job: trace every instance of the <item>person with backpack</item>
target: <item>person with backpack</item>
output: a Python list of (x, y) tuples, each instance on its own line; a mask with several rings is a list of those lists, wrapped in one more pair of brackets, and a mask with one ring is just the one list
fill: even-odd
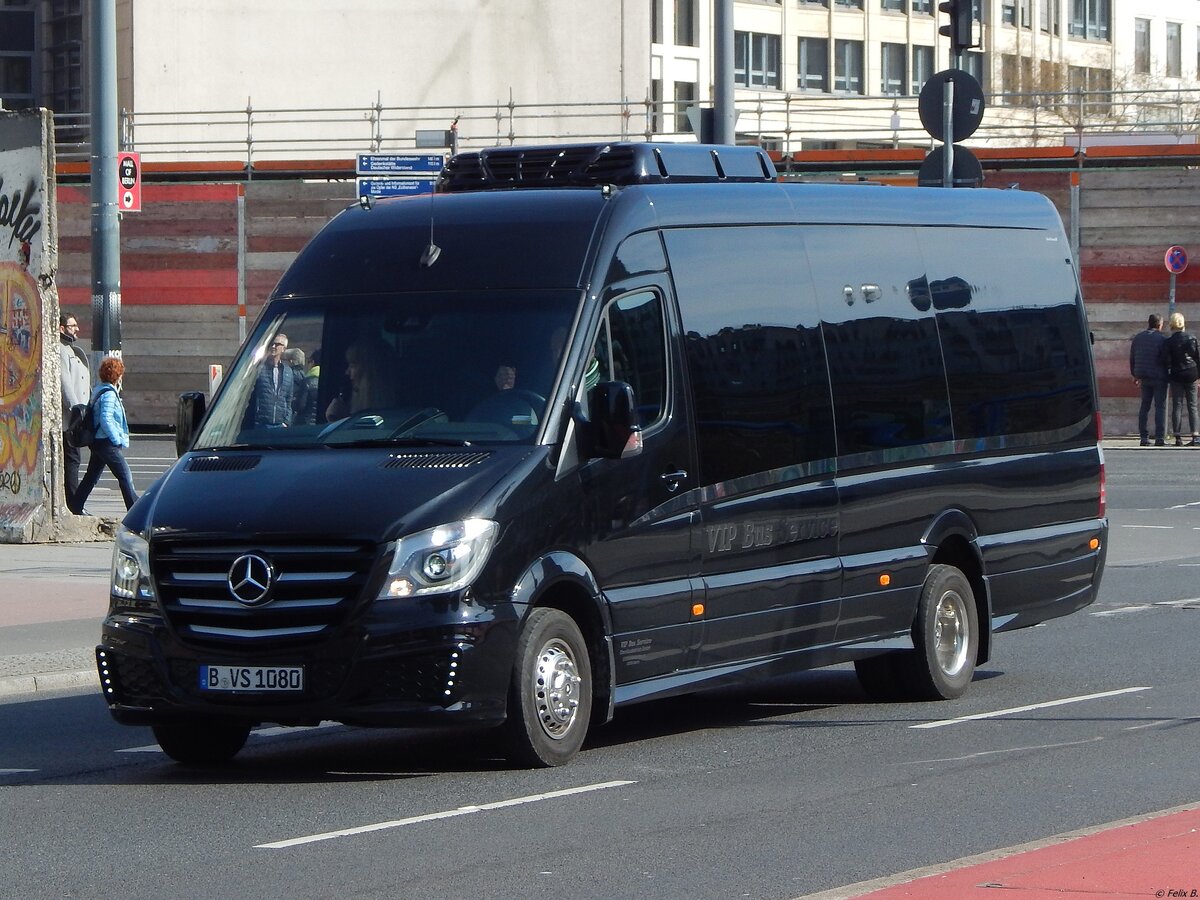
[(130, 469), (120, 450), (129, 446), (129, 434), (126, 416), (119, 392), (125, 370), (123, 362), (116, 357), (107, 357), (100, 364), (98, 373), (99, 383), (93, 391), (91, 401), (94, 438), (90, 445), (90, 457), (86, 471), (78, 490), (68, 504), (71, 511), (77, 515), (85, 514), (84, 505), (106, 466), (116, 479), (127, 510), (139, 499), (134, 488)]
[(1186, 405), (1191, 438), (1188, 446), (1200, 446), (1200, 433), (1197, 420), (1197, 379), (1200, 374), (1200, 348), (1195, 337), (1185, 331), (1185, 317), (1176, 311), (1169, 318), (1170, 335), (1163, 344), (1163, 354), (1168, 373), (1172, 430), (1175, 436), (1175, 446), (1183, 446), (1184, 442), (1181, 431), (1184, 405)]

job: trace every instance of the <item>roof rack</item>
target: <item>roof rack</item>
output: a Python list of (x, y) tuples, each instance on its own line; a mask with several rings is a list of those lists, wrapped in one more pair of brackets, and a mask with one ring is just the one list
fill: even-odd
[(438, 179), (437, 191), (448, 192), (547, 187), (687, 183), (771, 182), (777, 179), (775, 167), (767, 154), (758, 147), (689, 144), (608, 143), (526, 147), (496, 147), (457, 154), (451, 158)]

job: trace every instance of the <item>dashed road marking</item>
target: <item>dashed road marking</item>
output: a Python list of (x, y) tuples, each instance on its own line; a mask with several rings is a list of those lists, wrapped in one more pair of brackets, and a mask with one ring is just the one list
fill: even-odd
[(0, 768), (0, 775), (28, 774), (37, 772), (37, 769), (15, 768)]
[(301, 837), (256, 845), (255, 849), (284, 849), (296, 846), (415, 824), (451, 818), (497, 809), (533, 803), (568, 796), (635, 784), (635, 781), (618, 780), (532, 795), (501, 801), (461, 807), (455, 809)]
[(994, 718), (1014, 714), (1121, 695), (1125, 694), (1150, 690), (1150, 686), (1139, 686), (1066, 698), (1011, 708), (918, 724), (909, 726), (914, 729), (929, 729), (971, 721)]

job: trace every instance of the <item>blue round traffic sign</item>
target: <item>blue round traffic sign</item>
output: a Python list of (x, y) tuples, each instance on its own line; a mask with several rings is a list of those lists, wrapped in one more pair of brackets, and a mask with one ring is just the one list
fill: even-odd
[(1164, 258), (1164, 263), (1166, 268), (1169, 273), (1177, 275), (1185, 271), (1188, 265), (1188, 260), (1187, 251), (1181, 246), (1176, 245), (1169, 248), (1166, 252)]

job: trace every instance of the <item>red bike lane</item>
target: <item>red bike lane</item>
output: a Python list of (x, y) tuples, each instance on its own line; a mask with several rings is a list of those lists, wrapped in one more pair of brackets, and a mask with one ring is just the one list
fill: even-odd
[(1113, 900), (1117, 898), (1200, 898), (1200, 803), (1195, 803), (952, 862), (887, 878), (812, 895), (808, 900), (851, 900), (899, 900), (906, 897), (921, 900), (998, 900), (1003, 897), (1018, 900)]

